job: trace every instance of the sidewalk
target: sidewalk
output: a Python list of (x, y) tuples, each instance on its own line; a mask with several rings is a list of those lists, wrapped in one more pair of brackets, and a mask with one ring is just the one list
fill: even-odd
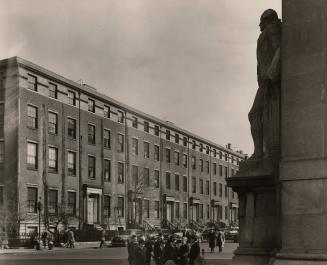
[[(23, 247), (12, 247), (14, 248), (6, 249), (0, 249), (0, 255), (3, 254), (25, 253), (34, 252), (54, 251), (60, 251), (71, 250), (73, 249), (62, 247), (55, 247), (51, 250), (49, 250), (46, 248), (41, 247), (40, 251), (35, 249)], [(97, 242), (75, 242), (75, 248), (79, 249), (88, 248), (98, 248), (100, 244), (100, 241), (95, 241)], [(110, 241), (106, 241), (106, 245), (108, 246), (111, 242)]]

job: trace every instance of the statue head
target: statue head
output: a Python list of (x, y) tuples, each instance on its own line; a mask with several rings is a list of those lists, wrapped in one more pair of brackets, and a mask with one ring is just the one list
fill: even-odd
[(266, 9), (262, 14), (260, 20), (260, 30), (263, 31), (268, 24), (274, 23), (278, 21), (279, 21), (278, 16), (276, 11), (272, 9)]

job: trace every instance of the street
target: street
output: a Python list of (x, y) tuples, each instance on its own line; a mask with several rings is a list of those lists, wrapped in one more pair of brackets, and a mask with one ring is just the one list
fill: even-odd
[[(44, 250), (38, 251), (34, 250), (8, 253), (4, 252), (0, 253), (0, 265), (34, 265), (38, 264), (57, 265), (76, 264), (80, 265), (93, 264), (98, 265), (102, 264), (123, 265), (128, 265), (127, 254), (127, 248), (105, 248), (101, 249), (97, 248), (78, 248), (72, 249), (58, 248), (53, 251)], [(201, 244), (201, 249), (205, 249), (205, 257), (207, 265), (213, 264), (222, 265), (227, 265), (231, 260), (233, 251), (235, 250), (238, 244), (230, 243), (225, 244), (225, 247), (223, 253), (217, 253), (217, 248), (215, 253), (209, 253), (208, 244), (206, 243)]]

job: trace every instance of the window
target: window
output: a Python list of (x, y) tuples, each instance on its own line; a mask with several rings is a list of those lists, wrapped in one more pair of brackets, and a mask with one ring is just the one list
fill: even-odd
[(68, 174), (70, 176), (75, 176), (76, 174), (76, 153), (71, 151), (68, 151), (67, 159), (68, 161), (67, 160)]
[(225, 168), (225, 177), (228, 178), (228, 169), (226, 165)]
[(144, 142), (144, 158), (149, 158), (149, 148), (150, 144), (148, 142)]
[(110, 130), (108, 130), (104, 129), (103, 134), (103, 142), (104, 148), (109, 149), (111, 148), (111, 134)]
[(222, 152), (220, 150), (219, 155), (219, 159), (222, 159)]
[(110, 119), (110, 107), (108, 106), (104, 106), (104, 118), (106, 118)]
[(132, 165), (132, 183), (134, 187), (137, 187), (138, 183), (138, 166), (134, 165)]
[(207, 217), (208, 221), (210, 217), (210, 207), (208, 203), (207, 205), (206, 209)]
[(231, 190), (232, 196), (233, 200), (235, 197), (235, 193), (232, 191)]
[(154, 132), (155, 136), (159, 136), (159, 127), (160, 126), (156, 125), (154, 127)]
[(0, 207), (4, 205), (4, 187), (2, 186), (0, 186)]
[(169, 189), (171, 188), (170, 177), (170, 173), (168, 172), (166, 172), (166, 188)]
[(208, 145), (207, 147), (206, 145), (206, 154), (209, 155), (210, 150)]
[(154, 170), (154, 186), (155, 188), (159, 188), (159, 171), (158, 170)]
[(180, 155), (178, 151), (175, 151), (174, 154), (174, 161), (176, 165), (179, 165), (180, 164), (180, 160), (179, 155)]
[(217, 156), (217, 152), (215, 148), (214, 150), (214, 156), (216, 159)]
[(27, 145), (27, 167), (30, 169), (37, 169), (38, 167), (38, 144), (30, 142), (28, 142)]
[(203, 210), (203, 204), (199, 204), (199, 211), (200, 219), (203, 219), (204, 215)]
[(95, 144), (95, 126), (90, 124), (88, 124), (88, 144)]
[(178, 144), (179, 144), (179, 134), (177, 133), (175, 133), (175, 143)]
[(71, 118), (67, 118), (68, 128), (68, 136), (73, 139), (76, 139), (76, 120)]
[(49, 83), (49, 97), (56, 99), (57, 99), (57, 85), (53, 84), (54, 83)]
[(185, 176), (183, 176), (183, 192), (187, 192), (187, 177)]
[(71, 91), (68, 91), (68, 103), (71, 105), (75, 106), (76, 104), (76, 96), (75, 92)]
[(138, 128), (138, 118), (134, 116), (133, 118), (132, 116), (132, 127), (137, 128)]
[(27, 108), (27, 126), (30, 128), (38, 128), (38, 111), (37, 107), (30, 105), (28, 105)]
[(48, 129), (49, 133), (53, 134), (57, 134), (58, 132), (58, 116), (57, 114), (52, 112), (48, 112)]
[(200, 188), (200, 194), (203, 194), (204, 192), (204, 186), (203, 181), (201, 178), (199, 182)]
[(223, 176), (223, 170), (222, 165), (219, 165), (219, 176)]
[(229, 154), (225, 153), (225, 161), (228, 161), (228, 155)]
[(88, 101), (88, 110), (89, 112), (93, 112), (94, 114), (95, 110), (95, 101), (89, 98)]
[(145, 218), (149, 218), (150, 216), (150, 201), (148, 200), (144, 200), (144, 210)]
[(52, 189), (48, 190), (48, 210), (49, 214), (57, 214), (58, 212), (58, 191), (56, 190), (50, 190)]
[(117, 205), (118, 203), (117, 207), (118, 217), (124, 217), (124, 197), (118, 197), (118, 201)]
[(155, 210), (155, 215), (157, 219), (160, 217), (160, 210), (159, 201), (155, 201), (155, 208), (154, 206)]
[(231, 176), (234, 176), (235, 172), (235, 170), (233, 169), (231, 169)]
[(183, 203), (183, 218), (187, 219), (187, 203)]
[(179, 220), (180, 216), (180, 203), (179, 202), (175, 202), (175, 218), (178, 218)]
[(187, 155), (185, 154), (183, 154), (183, 164), (184, 168), (187, 168), (187, 163), (188, 165), (187, 159)]
[(68, 194), (67, 199), (67, 214), (72, 215), (76, 215), (76, 192), (68, 191), (67, 196)]
[(5, 156), (4, 147), (4, 141), (0, 141), (0, 164), (3, 163), (4, 163)]
[(206, 181), (206, 194), (209, 195), (210, 191), (210, 185), (209, 181)]
[(200, 145), (199, 151), (202, 152), (203, 152), (203, 144), (201, 142)]
[(225, 218), (227, 221), (228, 218), (228, 214), (229, 216), (228, 211), (228, 206), (225, 206)]
[(170, 130), (166, 130), (166, 140), (170, 140)]
[(209, 161), (206, 161), (206, 172), (209, 173), (210, 173), (210, 168)]
[(228, 196), (228, 188), (226, 184), (225, 186), (225, 198), (229, 197)]
[(117, 119), (119, 120), (116, 120), (120, 123), (124, 123), (124, 113), (121, 111), (117, 111)]
[(187, 137), (183, 137), (183, 146), (185, 146), (186, 148), (187, 144)]
[(33, 187), (28, 187), (27, 190), (27, 211), (30, 213), (37, 213), (37, 201), (38, 189)]
[(91, 179), (95, 179), (96, 161), (94, 156), (88, 156), (88, 178)]
[(192, 156), (191, 161), (192, 165), (192, 169), (196, 169), (196, 161), (195, 156)]
[(213, 192), (214, 196), (217, 196), (217, 183), (215, 182), (213, 182)]
[(104, 217), (107, 218), (111, 216), (111, 197), (107, 195), (104, 195)]
[(200, 159), (199, 161), (200, 163), (200, 167), (202, 173), (203, 171), (203, 159)]
[(196, 178), (194, 177), (192, 177), (192, 193), (196, 193)]
[(175, 174), (175, 190), (178, 191), (179, 191), (180, 187), (179, 182), (179, 175), (177, 174)]
[(118, 147), (117, 151), (120, 152), (124, 152), (124, 135), (120, 134), (118, 134), (118, 139), (117, 137), (118, 143)]
[(49, 171), (52, 172), (57, 172), (58, 170), (58, 149), (54, 147), (49, 147), (49, 156), (48, 161)]
[(144, 130), (145, 132), (149, 132), (149, 122), (145, 121), (144, 122)]
[(132, 138), (132, 155), (136, 156), (137, 154), (138, 156), (138, 139), (134, 138)]
[(196, 141), (194, 140), (192, 140), (192, 149), (195, 150), (196, 148)]
[(158, 145), (154, 145), (154, 159), (155, 161), (159, 161), (160, 157), (160, 153), (159, 155), (160, 150)]
[(33, 75), (29, 74), (28, 75), (28, 89), (35, 91), (37, 91), (37, 77)]
[(118, 162), (118, 183), (124, 183), (124, 163), (120, 162)]
[(143, 175), (144, 182), (144, 186), (146, 187), (150, 187), (150, 177), (149, 168), (144, 168), (143, 172), (144, 176)]
[(104, 167), (103, 172), (104, 176), (102, 177), (104, 177), (104, 181), (109, 182), (111, 181), (111, 160), (105, 159), (104, 158), (104, 162), (103, 167)]
[(170, 149), (168, 148), (166, 148), (166, 162), (169, 163), (171, 162)]
[(213, 163), (213, 174), (216, 175), (217, 175), (217, 164), (215, 163)]

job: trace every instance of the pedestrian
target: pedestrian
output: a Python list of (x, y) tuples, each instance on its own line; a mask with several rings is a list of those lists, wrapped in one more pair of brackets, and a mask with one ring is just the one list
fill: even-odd
[(48, 235), (46, 231), (44, 231), (41, 236), (41, 241), (44, 249), (45, 248), (47, 247), (47, 241)]
[(160, 235), (156, 240), (154, 244), (153, 251), (154, 258), (156, 265), (160, 265), (161, 264), (162, 250), (162, 241)]
[(192, 236), (191, 237), (191, 244), (189, 256), (189, 264), (191, 265), (195, 265), (196, 263), (194, 262), (200, 258), (200, 248), (199, 244), (195, 235), (194, 235)]
[(189, 251), (189, 247), (187, 243), (188, 240), (185, 236), (182, 240), (182, 244), (179, 246), (177, 254), (177, 264), (180, 265), (187, 265), (189, 264), (188, 259)]
[(136, 250), (138, 246), (137, 241), (136, 235), (132, 235), (129, 241), (127, 246), (128, 252), (128, 260), (130, 265), (135, 265), (136, 254)]
[(167, 241), (164, 248), (163, 253), (163, 258), (162, 263), (164, 264), (169, 260), (174, 261), (176, 257), (175, 254), (175, 250), (173, 244), (173, 240), (172, 236), (170, 236)]
[(208, 235), (209, 249), (210, 247), (211, 252), (214, 252), (214, 250), (216, 243), (216, 235), (213, 229), (211, 229)]
[(153, 250), (151, 238), (148, 237), (146, 241), (145, 240), (146, 256), (146, 261), (145, 265), (151, 265), (151, 255)]
[(74, 233), (72, 229), (69, 229), (67, 233), (67, 237), (68, 245), (69, 248), (74, 248), (75, 239), (74, 237)]
[(222, 252), (223, 246), (225, 242), (225, 239), (224, 232), (220, 230), (218, 230), (217, 237), (216, 245), (218, 246), (220, 254)]
[(135, 265), (145, 265), (146, 263), (146, 252), (145, 243), (143, 238), (140, 238), (138, 244), (137, 248), (136, 246), (135, 259)]
[(6, 231), (5, 230), (2, 234), (1, 243), (1, 249), (9, 249), (8, 235)]
[(104, 244), (105, 246), (105, 237), (106, 231), (103, 229), (101, 232), (100, 246), (98, 247), (102, 248), (103, 246)]

